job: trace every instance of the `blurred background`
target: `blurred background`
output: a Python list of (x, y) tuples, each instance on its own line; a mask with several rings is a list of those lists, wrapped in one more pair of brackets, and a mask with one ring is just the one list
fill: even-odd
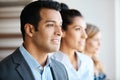
[[(120, 52), (120, 35), (119, 37), (120, 31), (119, 32), (120, 28), (120, 0), (55, 0), (57, 1), (66, 3), (70, 8), (74, 8), (79, 10), (83, 15), (86, 21), (87, 22), (91, 23), (97, 26), (101, 29), (102, 35), (102, 41), (100, 50), (99, 54), (98, 54), (101, 61), (104, 64), (105, 72), (107, 75), (108, 80), (120, 80), (120, 76), (117, 74), (120, 74)], [(1, 60), (8, 55), (14, 51), (17, 47), (21, 45), (22, 41), (22, 39), (20, 31), (20, 23), (19, 16), (22, 9), (25, 5), (32, 1), (33, 0), (0, 0), (0, 60)]]

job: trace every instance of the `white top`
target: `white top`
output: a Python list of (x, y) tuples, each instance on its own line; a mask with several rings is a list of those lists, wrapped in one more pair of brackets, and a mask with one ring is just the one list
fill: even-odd
[(63, 63), (66, 69), (68, 74), (69, 80), (94, 80), (93, 76), (94, 78), (94, 70), (93, 63), (92, 59), (88, 56), (82, 53), (76, 51), (76, 53), (78, 61), (77, 60), (78, 64), (78, 68), (77, 72), (75, 68), (74, 70), (74, 68), (70, 61), (66, 55), (67, 54), (62, 53), (64, 52), (58, 51), (59, 52), (54, 52), (53, 55), (49, 55), (52, 56), (50, 57), (62, 63), (62, 65)]

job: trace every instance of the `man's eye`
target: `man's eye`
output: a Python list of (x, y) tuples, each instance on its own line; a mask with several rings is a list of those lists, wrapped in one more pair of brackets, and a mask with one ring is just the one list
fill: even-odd
[(75, 28), (75, 30), (80, 30), (80, 28)]
[(53, 24), (47, 24), (47, 27), (53, 27), (55, 25)]

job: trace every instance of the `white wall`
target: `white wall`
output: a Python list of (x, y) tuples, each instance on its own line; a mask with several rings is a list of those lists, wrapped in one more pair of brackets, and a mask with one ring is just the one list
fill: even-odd
[[(85, 17), (86, 21), (92, 23), (96, 25), (101, 29), (102, 35), (102, 40), (101, 47), (99, 55), (101, 60), (104, 65), (105, 71), (107, 75), (107, 76), (110, 80), (120, 80), (120, 78), (118, 78), (116, 79), (116, 67), (117, 63), (116, 65), (116, 60), (115, 58), (119, 56), (118, 53), (120, 53), (120, 51), (116, 51), (118, 52), (115, 51), (119, 49), (117, 48), (120, 46), (116, 46), (115, 43), (118, 44), (118, 39), (116, 43), (115, 41), (115, 37), (116, 38), (117, 40), (118, 37), (117, 32), (116, 34), (115, 31), (116, 29), (118, 33), (118, 29), (119, 27), (117, 26), (116, 28), (115, 11), (115, 7), (116, 9), (115, 4), (116, 6), (115, 0), (58, 0), (56, 1), (64, 2), (69, 5), (70, 8), (75, 8), (79, 10), (83, 15)], [(117, 36), (117, 38), (116, 37), (114, 36)], [(118, 62), (118, 57), (117, 60)], [(118, 0), (117, 1), (118, 3)], [(117, 68), (118, 70), (118, 67)]]
[(119, 16), (120, 12), (120, 0), (116, 0), (115, 4), (116, 2), (116, 7), (115, 5), (116, 9), (115, 10), (116, 14), (115, 19), (116, 17), (116, 80), (119, 80), (120, 78), (119, 73), (120, 75), (120, 61), (119, 63), (120, 59), (119, 56), (120, 58), (120, 48), (119, 50), (120, 46), (120, 34), (119, 36), (120, 32), (119, 29), (120, 31), (120, 14)]

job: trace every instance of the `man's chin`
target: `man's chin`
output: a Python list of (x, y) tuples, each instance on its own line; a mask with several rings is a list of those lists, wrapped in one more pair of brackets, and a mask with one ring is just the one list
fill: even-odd
[(50, 50), (50, 52), (54, 52), (59, 51), (59, 48), (54, 48)]

